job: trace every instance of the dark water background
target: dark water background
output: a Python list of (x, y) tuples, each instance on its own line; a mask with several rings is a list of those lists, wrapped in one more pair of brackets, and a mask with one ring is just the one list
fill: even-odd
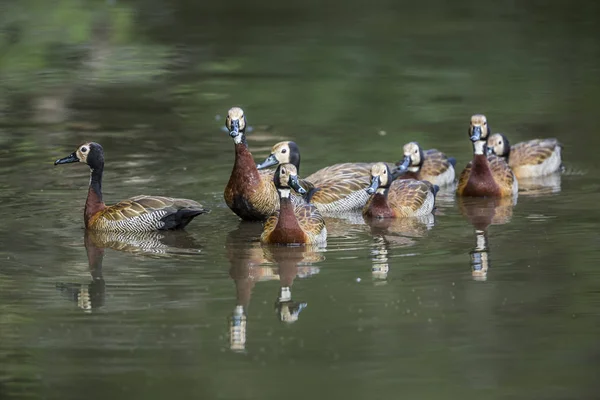
[[(593, 1), (375, 1), (230, 2), (166, 1), (6, 1), (0, 7), (0, 398), (107, 398), (300, 399), (311, 398), (384, 399), (402, 397), (422, 399), (594, 399), (599, 393), (600, 276), (598, 118), (600, 99), (600, 3)], [(254, 130), (247, 136), (256, 159), (262, 159), (276, 141), (293, 138), (302, 150), (302, 175), (339, 161), (393, 161), (401, 158), (401, 146), (412, 139), (458, 158), (459, 171), (472, 156), (466, 132), (471, 113), (486, 113), (492, 130), (506, 133), (514, 143), (536, 137), (558, 137), (564, 144), (565, 175), (550, 190), (519, 196), (517, 204), (461, 203), (442, 195), (433, 227), (401, 221), (381, 230), (331, 219), (328, 249), (263, 249), (257, 242), (261, 225), (239, 223), (221, 197), (233, 163), (233, 142), (221, 128), (228, 107), (242, 105)], [(84, 234), (82, 215), (89, 169), (82, 165), (52, 167), (52, 162), (88, 139), (102, 143), (106, 154), (104, 194), (109, 203), (142, 193), (194, 198), (214, 211), (195, 220), (184, 233), (123, 237)], [(473, 261), (482, 258), (475, 229), (485, 230), (489, 260), (485, 277), (473, 272)], [(292, 302), (279, 301), (281, 287), (291, 286)], [(244, 317), (235, 315), (236, 305), (244, 308)]]

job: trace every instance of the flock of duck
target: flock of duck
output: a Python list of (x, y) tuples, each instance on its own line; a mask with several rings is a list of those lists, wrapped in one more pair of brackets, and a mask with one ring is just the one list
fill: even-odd
[[(235, 145), (235, 160), (232, 172), (224, 192), (224, 199), (229, 208), (243, 220), (264, 222), (261, 242), (268, 244), (296, 245), (307, 244), (324, 244), (328, 236), (324, 216), (360, 211), (366, 220), (420, 217), (430, 215), (435, 207), (435, 198), (440, 187), (456, 184), (456, 160), (435, 149), (423, 150), (417, 142), (411, 142), (403, 146), (403, 159), (395, 163), (385, 162), (340, 163), (326, 167), (304, 178), (300, 178), (300, 153), (298, 145), (290, 140), (274, 145), (271, 153), (262, 163), (256, 164), (248, 147), (245, 134), (247, 124), (243, 110), (236, 106), (228, 111), (225, 125)], [(478, 114), (471, 117), (468, 134), (473, 147), (473, 158), (460, 174), (456, 188), (456, 196), (501, 198), (517, 196), (518, 180), (550, 175), (562, 169), (561, 144), (555, 139), (536, 139), (511, 146), (503, 134), (492, 134), (485, 116)], [(90, 167), (91, 177), (84, 213), (85, 228), (94, 231), (133, 232), (182, 229), (197, 216), (210, 211), (194, 200), (141, 195), (107, 207), (103, 201), (101, 185), (104, 166), (103, 146), (92, 141), (81, 145), (69, 156), (55, 161), (55, 165), (78, 162), (86, 163)]]

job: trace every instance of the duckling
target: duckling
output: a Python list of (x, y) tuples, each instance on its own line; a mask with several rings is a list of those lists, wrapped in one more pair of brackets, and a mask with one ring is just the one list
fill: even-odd
[(403, 145), (404, 159), (395, 164), (399, 167), (392, 172), (401, 175), (396, 179), (410, 179), (425, 180), (440, 186), (447, 185), (454, 183), (456, 159), (451, 157), (449, 158), (443, 153), (435, 149), (431, 149), (424, 151), (417, 142), (411, 142)]
[[(250, 221), (263, 221), (279, 209), (279, 200), (278, 193), (273, 183), (273, 171), (259, 171), (248, 148), (245, 133), (247, 122), (243, 110), (238, 107), (233, 107), (228, 112), (225, 125), (234, 141), (235, 147), (235, 162), (227, 185), (224, 192), (224, 198), (228, 207), (243, 220)], [(291, 195), (294, 202), (300, 204), (302, 199), (295, 201), (296, 196)]]
[(91, 177), (87, 199), (84, 212), (85, 227), (90, 230), (124, 232), (144, 232), (160, 230), (183, 229), (194, 217), (210, 212), (200, 204), (193, 200), (154, 196), (137, 196), (110, 206), (106, 206), (102, 198), (101, 188), (104, 165), (104, 153), (101, 145), (94, 142), (88, 142), (79, 146), (76, 151), (64, 158), (56, 160), (54, 165), (82, 162), (88, 165), (91, 171)]
[[(363, 188), (370, 183), (370, 170), (373, 163), (341, 163), (326, 167), (310, 175), (301, 181), (302, 186), (308, 191), (304, 197), (306, 202), (314, 205), (321, 213), (336, 213), (359, 210), (363, 207), (369, 197)], [(292, 141), (284, 141), (273, 146), (271, 153), (263, 162), (256, 165), (259, 170), (280, 164), (287, 163), (293, 164), (299, 172), (300, 165), (300, 153), (298, 145)]]
[(518, 179), (539, 177), (549, 175), (562, 169), (561, 152), (562, 146), (556, 138), (544, 139), (536, 139), (524, 142), (511, 146), (506, 136), (500, 133), (496, 133), (488, 138), (487, 143), (487, 153), (496, 155), (505, 159), (514, 172)]
[(296, 167), (288, 163), (279, 165), (274, 175), (274, 183), (278, 191), (280, 203), (280, 210), (269, 217), (265, 224), (261, 238), (261, 242), (269, 244), (322, 244), (326, 243), (327, 231), (324, 220), (317, 208), (311, 204), (294, 205), (290, 198), (290, 188), (305, 196), (306, 191), (299, 182)]
[(410, 179), (393, 181), (393, 177), (389, 166), (384, 163), (376, 163), (371, 169), (371, 184), (366, 190), (371, 197), (362, 210), (363, 216), (367, 218), (389, 218), (412, 217), (424, 216), (431, 213), (434, 207), (436, 194), (440, 187), (429, 182)]
[(485, 115), (478, 114), (471, 116), (471, 121), (468, 133), (473, 144), (474, 154), (473, 160), (467, 165), (460, 175), (456, 193), (460, 196), (483, 197), (496, 197), (515, 196), (518, 191), (518, 182), (512, 170), (503, 158), (492, 155), (486, 158), (486, 142), (490, 132)]

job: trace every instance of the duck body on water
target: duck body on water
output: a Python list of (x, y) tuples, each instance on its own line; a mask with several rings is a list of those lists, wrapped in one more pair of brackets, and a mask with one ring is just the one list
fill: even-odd
[[(225, 204), (242, 220), (264, 222), (264, 227), (260, 239), (262, 243), (291, 245), (314, 244), (325, 244), (328, 235), (323, 214), (335, 214), (361, 210), (365, 219), (410, 218), (430, 215), (435, 209), (436, 195), (440, 186), (454, 184), (456, 160), (435, 149), (424, 151), (417, 142), (410, 142), (403, 146), (403, 158), (394, 165), (383, 162), (352, 162), (336, 164), (321, 169), (303, 179), (299, 178), (300, 160), (299, 146), (295, 142), (285, 141), (276, 144), (267, 158), (257, 166), (248, 147), (245, 135), (247, 123), (243, 110), (237, 106), (229, 109), (225, 125), (234, 143), (235, 159), (231, 175), (224, 191)], [(463, 197), (492, 197), (501, 198), (515, 196), (518, 190), (517, 177), (534, 177), (554, 173), (562, 168), (561, 145), (556, 139), (538, 139), (511, 146), (503, 134), (492, 135), (484, 115), (476, 114), (471, 117), (468, 133), (473, 147), (473, 158), (459, 176), (456, 195)], [(196, 217), (210, 211), (194, 200), (157, 196), (138, 196), (107, 206), (102, 198), (102, 180), (104, 168), (104, 150), (97, 142), (86, 142), (68, 156), (55, 161), (55, 165), (80, 162), (89, 165), (91, 176), (84, 212), (85, 228), (98, 231), (135, 232), (183, 229)], [(277, 166), (274, 172), (266, 168)]]
[(169, 197), (140, 195), (109, 206), (104, 205), (102, 193), (102, 181), (104, 166), (104, 151), (100, 144), (93, 142), (88, 142), (79, 146), (76, 151), (68, 156), (55, 161), (55, 165), (80, 162), (87, 164), (90, 168), (91, 178), (84, 210), (84, 217), (85, 227), (91, 230), (125, 232), (145, 232), (157, 230), (164, 230), (181, 229), (188, 225), (196, 216), (210, 212), (196, 201)]

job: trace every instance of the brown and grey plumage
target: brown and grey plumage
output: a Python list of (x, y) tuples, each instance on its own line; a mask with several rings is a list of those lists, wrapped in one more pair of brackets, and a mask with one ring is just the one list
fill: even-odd
[[(265, 170), (258, 170), (247, 144), (245, 133), (247, 122), (243, 110), (238, 107), (233, 107), (228, 112), (225, 125), (234, 141), (235, 147), (235, 162), (228, 183), (224, 191), (224, 198), (229, 208), (237, 215), (244, 220), (251, 221), (264, 221), (272, 214), (279, 209), (279, 197), (273, 182), (273, 171)], [(296, 204), (303, 204), (302, 200), (299, 195), (292, 194), (292, 201)]]
[(89, 142), (81, 145), (70, 155), (56, 161), (54, 165), (78, 162), (86, 163), (91, 169), (91, 178), (84, 213), (84, 219), (86, 228), (93, 230), (121, 232), (144, 232), (158, 230), (182, 229), (194, 218), (209, 211), (200, 204), (193, 200), (154, 196), (139, 196), (123, 201), (111, 206), (106, 206), (103, 201), (101, 188), (104, 165), (104, 153), (101, 145), (94, 142)]
[(313, 204), (294, 204), (290, 198), (290, 192), (292, 188), (302, 195), (307, 193), (299, 182), (295, 166), (291, 164), (280, 164), (275, 172), (274, 177), (274, 182), (280, 198), (280, 210), (269, 217), (265, 223), (261, 237), (262, 243), (277, 244), (322, 244), (326, 243), (327, 231), (324, 220), (318, 209)]
[(478, 114), (471, 117), (471, 122), (468, 133), (473, 144), (474, 154), (473, 159), (465, 168), (460, 175), (457, 187), (457, 195), (461, 196), (480, 197), (496, 197), (515, 196), (518, 190), (518, 182), (512, 170), (502, 158), (495, 156), (486, 157), (486, 143), (488, 136), (491, 132), (487, 124), (487, 118), (483, 115)]
[(371, 170), (371, 184), (366, 190), (371, 196), (363, 209), (363, 216), (370, 218), (389, 218), (412, 217), (423, 216), (432, 213), (435, 203), (435, 196), (439, 188), (438, 186), (426, 181), (419, 181), (410, 179), (402, 180), (394, 180), (389, 166), (384, 163), (376, 163)]
[(395, 164), (399, 167), (392, 172), (399, 175), (398, 179), (409, 179), (426, 180), (432, 183), (440, 186), (452, 184), (455, 180), (455, 168), (456, 160), (435, 149), (431, 149), (424, 151), (417, 142), (411, 142), (403, 145), (404, 159)]
[(496, 133), (488, 138), (487, 145), (488, 154), (494, 154), (506, 160), (518, 179), (539, 177), (548, 175), (558, 171), (562, 168), (561, 152), (562, 146), (556, 138), (542, 139), (536, 139), (524, 142), (511, 146), (506, 136), (500, 133)]
[[(369, 198), (364, 189), (370, 182), (370, 171), (373, 163), (339, 163), (321, 169), (303, 179), (301, 183), (306, 190), (305, 200), (316, 206), (322, 213), (338, 213), (361, 209)], [(273, 146), (271, 154), (261, 163), (256, 167), (262, 169), (285, 163), (292, 163), (299, 172), (300, 166), (300, 153), (297, 144), (291, 141), (284, 141)]]

